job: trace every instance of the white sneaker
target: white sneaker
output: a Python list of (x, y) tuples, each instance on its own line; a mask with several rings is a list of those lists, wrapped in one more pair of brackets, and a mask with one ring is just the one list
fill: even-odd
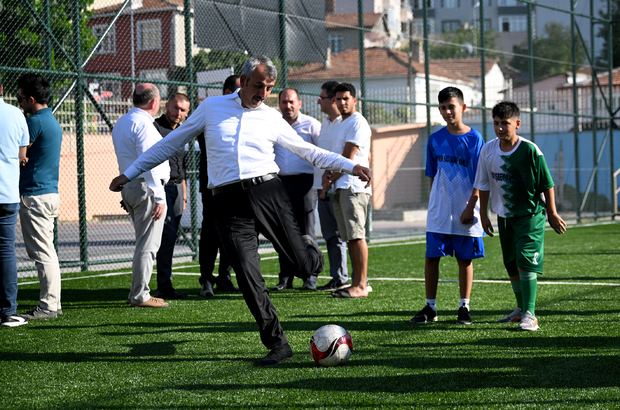
[(498, 320), (498, 322), (503, 323), (508, 323), (519, 322), (521, 321), (522, 313), (522, 309), (518, 306), (512, 313), (507, 316), (503, 318)]
[(530, 313), (528, 310), (522, 317), (518, 329), (519, 330), (535, 331), (539, 329), (538, 322), (537, 318)]
[(0, 326), (7, 327), (14, 327), (23, 325), (28, 324), (28, 323), (27, 319), (17, 315), (6, 315), (8, 316), (3, 316), (1, 320)]

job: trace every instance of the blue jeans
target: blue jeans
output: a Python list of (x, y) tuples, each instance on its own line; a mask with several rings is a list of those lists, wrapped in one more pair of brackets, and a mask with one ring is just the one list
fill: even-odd
[(18, 213), (20, 206), (18, 202), (11, 204), (0, 204), (0, 309), (3, 316), (15, 314), (17, 309), (17, 293), (18, 289), (17, 282), (17, 267), (15, 249), (15, 231)]

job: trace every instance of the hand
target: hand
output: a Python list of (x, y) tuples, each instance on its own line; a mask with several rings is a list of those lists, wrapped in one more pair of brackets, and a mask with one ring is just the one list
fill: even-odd
[(359, 164), (356, 164), (353, 170), (353, 175), (357, 176), (363, 181), (367, 181), (366, 188), (370, 186), (372, 178), (370, 169)]
[(549, 219), (549, 223), (554, 230), (557, 234), (562, 234), (566, 232), (567, 225), (566, 224), (564, 220), (556, 213), (554, 214), (549, 214), (548, 221)]
[(327, 191), (324, 187), (320, 192), (319, 197), (321, 200), (325, 200)]
[(113, 179), (113, 180), (110, 185), (109, 189), (114, 192), (118, 192), (122, 191), (123, 187), (127, 183), (131, 181), (123, 174), (122, 174)]
[(472, 207), (470, 210), (470, 207), (466, 207), (461, 216), (460, 221), (463, 224), (473, 224), (474, 222), (474, 211)]
[(155, 221), (159, 220), (164, 214), (166, 205), (164, 204), (156, 203), (152, 213), (152, 219)]
[(322, 185), (324, 189), (324, 190), (328, 190), (330, 188), (332, 181), (331, 179), (332, 175), (331, 171), (325, 171), (322, 177)]
[(490, 237), (493, 237), (494, 228), (493, 227), (490, 220), (487, 215), (482, 215), (481, 213), (481, 223), (484, 230)]
[(187, 199), (184, 199), (183, 201), (183, 205), (182, 212), (184, 212), (187, 206)]
[(25, 166), (28, 162), (30, 160), (26, 157), (22, 159), (20, 159), (20, 164), (21, 166)]

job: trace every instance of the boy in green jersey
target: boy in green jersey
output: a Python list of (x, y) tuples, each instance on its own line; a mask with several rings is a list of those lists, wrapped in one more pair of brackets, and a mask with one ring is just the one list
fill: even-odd
[(519, 106), (511, 102), (500, 102), (492, 110), (494, 129), (497, 138), (484, 145), (480, 154), (474, 187), (480, 191), (480, 214), (482, 227), (489, 236), (493, 236), (493, 228), (488, 216), (489, 193), (492, 193), (492, 207), (498, 216), (498, 222), (503, 259), (517, 300), (517, 309), (498, 322), (520, 322), (518, 330), (535, 330), (539, 328), (535, 312), (535, 305), (537, 285), (537, 274), (543, 273), (545, 210), (551, 226), (559, 235), (566, 231), (566, 224), (556, 211), (552, 179), (542, 152), (534, 143), (517, 135), (516, 131), (521, 126)]

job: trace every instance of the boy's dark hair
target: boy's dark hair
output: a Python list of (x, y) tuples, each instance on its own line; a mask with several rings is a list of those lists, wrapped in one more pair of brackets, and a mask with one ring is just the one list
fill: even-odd
[(462, 92), (459, 88), (453, 87), (446, 87), (439, 92), (438, 97), (438, 101), (440, 104), (450, 99), (455, 98), (459, 101), (460, 105), (464, 103), (464, 97)]
[(236, 85), (236, 81), (240, 76), (236, 75), (232, 75), (228, 77), (227, 77), (223, 85), (223, 93), (227, 90), (231, 92), (231, 93), (235, 91), (236, 91), (237, 87)]
[(502, 101), (494, 106), (492, 110), (492, 116), (493, 118), (497, 117), (501, 120), (511, 118), (520, 118), (520, 110), (518, 106), (514, 102), (508, 101)]
[(31, 73), (21, 75), (17, 80), (18, 88), (21, 89), (25, 97), (33, 97), (36, 102), (43, 105), (47, 105), (49, 101), (50, 87), (49, 81), (40, 75)]
[(335, 89), (340, 83), (337, 81), (329, 81), (324, 83), (321, 87), (321, 89), (325, 90), (326, 93), (329, 98), (333, 98), (335, 95)]
[(348, 91), (352, 97), (356, 97), (356, 92), (355, 88), (352, 84), (348, 83), (339, 83), (334, 89), (334, 95), (339, 92), (346, 92)]

